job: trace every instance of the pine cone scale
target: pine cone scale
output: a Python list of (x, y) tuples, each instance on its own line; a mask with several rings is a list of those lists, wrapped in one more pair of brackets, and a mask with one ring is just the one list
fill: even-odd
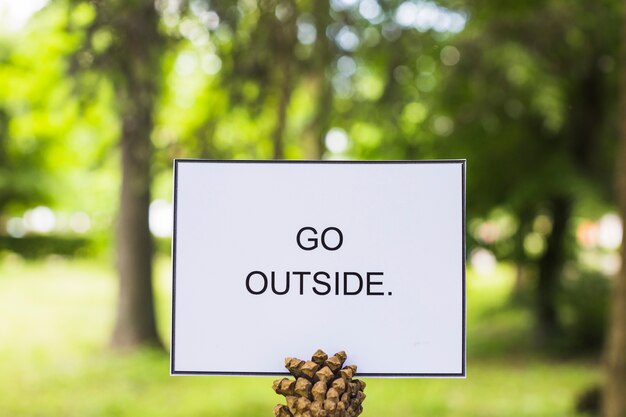
[(274, 409), (274, 416), (279, 417), (355, 417), (361, 414), (363, 410), (362, 404), (365, 398), (364, 390), (366, 385), (362, 380), (354, 379), (357, 369), (356, 365), (343, 366), (348, 356), (343, 350), (330, 357), (324, 352), (318, 349), (313, 355), (310, 361), (306, 361), (289, 357), (285, 359), (285, 366), (295, 379), (284, 378), (274, 381), (272, 388), (276, 393), (285, 397), (287, 405), (278, 404)]

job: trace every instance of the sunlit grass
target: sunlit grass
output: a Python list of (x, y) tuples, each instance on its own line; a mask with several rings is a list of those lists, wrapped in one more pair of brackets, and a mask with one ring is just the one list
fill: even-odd
[[(281, 400), (270, 390), (272, 378), (194, 377), (169, 377), (169, 357), (165, 352), (145, 351), (130, 355), (113, 354), (106, 349), (114, 320), (114, 304), (117, 288), (113, 266), (84, 261), (70, 262), (58, 259), (32, 263), (4, 257), (0, 264), (0, 417), (62, 416), (66, 417), (113, 416), (232, 416), (239, 417), (270, 416), (273, 405)], [(491, 277), (468, 276), (468, 379), (369, 379), (366, 391), (368, 395), (364, 416), (538, 416), (573, 416), (573, 398), (577, 393), (599, 379), (600, 369), (592, 364), (560, 361), (554, 362), (537, 356), (523, 354), (529, 327), (527, 314), (522, 310), (505, 309), (512, 283), (511, 269), (501, 265)], [(170, 280), (170, 259), (159, 259), (155, 278), (160, 332), (165, 341), (169, 340)]]

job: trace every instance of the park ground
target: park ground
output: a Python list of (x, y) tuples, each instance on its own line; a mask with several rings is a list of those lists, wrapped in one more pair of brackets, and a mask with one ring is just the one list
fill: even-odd
[[(113, 266), (94, 261), (69, 261), (58, 257), (29, 263), (15, 256), (5, 256), (0, 263), (0, 417), (103, 417), (130, 416), (241, 417), (270, 416), (274, 405), (282, 400), (271, 389), (272, 378), (248, 377), (169, 377), (169, 358), (166, 352), (148, 350), (131, 354), (112, 353), (107, 347), (114, 317), (116, 278)], [(510, 268), (500, 265), (492, 275), (481, 278), (470, 271), (468, 275), (468, 358), (466, 379), (367, 379), (364, 417), (425, 416), (521, 417), (576, 416), (574, 403), (578, 393), (601, 380), (601, 367), (596, 357), (568, 358), (532, 353), (530, 341), (530, 315), (527, 309), (507, 307), (513, 280)], [(171, 284), (169, 258), (161, 257), (156, 264), (156, 300), (161, 335), (167, 344), (169, 337)]]

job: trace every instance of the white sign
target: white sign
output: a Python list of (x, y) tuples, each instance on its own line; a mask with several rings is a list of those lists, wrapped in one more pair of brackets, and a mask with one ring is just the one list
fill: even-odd
[(349, 354), (348, 362), (358, 364), (360, 376), (464, 377), (465, 369), (465, 161), (354, 162), (179, 160), (175, 161), (173, 268), (171, 374), (241, 374), (246, 375), (285, 374), (284, 356), (306, 358), (319, 348), (331, 354), (344, 349)]

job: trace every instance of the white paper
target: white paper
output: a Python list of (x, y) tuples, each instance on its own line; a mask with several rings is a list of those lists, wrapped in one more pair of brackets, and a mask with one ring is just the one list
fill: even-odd
[[(318, 347), (331, 354), (344, 349), (348, 354), (348, 362), (358, 364), (360, 376), (459, 377), (465, 376), (465, 256), (464, 161), (384, 162), (278, 162), (177, 160), (175, 166), (174, 288), (172, 334), (171, 374), (284, 374), (283, 359), (287, 356), (308, 358)], [(317, 230), (318, 248), (304, 251), (297, 243), (297, 232), (306, 227)], [(362, 289), (356, 296), (343, 294), (343, 276), (346, 271), (361, 275)], [(285, 290), (286, 272), (290, 273), (290, 291), (281, 296), (272, 292), (271, 273), (275, 273), (276, 292)], [(303, 230), (300, 243), (307, 248), (315, 243), (312, 229)], [(348, 292), (359, 290), (359, 278), (348, 273)], [(340, 273), (340, 294), (336, 296), (335, 273)], [(326, 229), (324, 245), (318, 240)]]

